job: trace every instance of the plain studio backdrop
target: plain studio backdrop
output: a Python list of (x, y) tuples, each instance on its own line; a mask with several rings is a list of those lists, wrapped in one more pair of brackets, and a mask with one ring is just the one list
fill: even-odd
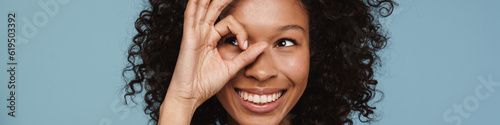
[[(126, 51), (135, 32), (133, 25), (138, 13), (146, 6), (143, 0), (110, 0), (104, 1), (88, 0), (4, 0), (0, 4), (0, 43), (0, 101), (0, 125), (63, 125), (67, 124), (78, 125), (129, 125), (146, 124), (148, 117), (142, 111), (143, 105), (124, 106), (121, 89), (125, 83), (120, 73), (126, 64)], [(382, 66), (376, 76), (380, 84), (376, 87), (384, 92), (384, 99), (376, 104), (379, 121), (372, 124), (391, 125), (500, 125), (499, 113), (500, 111), (500, 48), (499, 32), (500, 26), (499, 1), (491, 0), (476, 1), (470, 0), (398, 0), (399, 5), (395, 9), (392, 16), (381, 21), (390, 34), (391, 38), (387, 47), (382, 53)], [(14, 62), (9, 60), (8, 31), (8, 21), (10, 13), (15, 13), (16, 37)], [(9, 88), (11, 76), (8, 70), (15, 65), (15, 88)], [(14, 100), (11, 99), (10, 91), (15, 91)], [(7, 63), (18, 63), (12, 66)], [(138, 98), (138, 103), (143, 100)]]

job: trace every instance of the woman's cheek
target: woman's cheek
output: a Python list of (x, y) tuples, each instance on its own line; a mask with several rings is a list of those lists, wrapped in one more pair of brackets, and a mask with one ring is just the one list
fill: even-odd
[(289, 56), (282, 58), (282, 60), (281, 64), (284, 64), (282, 70), (284, 70), (285, 75), (292, 79), (295, 83), (300, 83), (307, 82), (307, 80), (309, 72), (309, 62), (310, 64), (309, 54), (307, 53), (295, 53), (297, 54), (293, 56)]

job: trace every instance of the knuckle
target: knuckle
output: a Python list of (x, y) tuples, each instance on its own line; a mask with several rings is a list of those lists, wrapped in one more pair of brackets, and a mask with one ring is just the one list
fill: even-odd
[(211, 24), (215, 23), (216, 20), (212, 19), (210, 19), (206, 21)]
[(216, 6), (215, 7), (216, 11), (220, 12), (223, 11), (226, 6), (227, 5), (218, 5)]
[(239, 27), (240, 25), (238, 21), (232, 16), (231, 15), (228, 19), (228, 22), (231, 24)]
[(184, 14), (184, 18), (194, 18), (195, 16), (195, 14), (186, 12)]
[(204, 9), (208, 9), (209, 7), (210, 2), (205, 2), (207, 3), (198, 4), (200, 3), (197, 4), (198, 6), (203, 8)]
[(230, 15), (227, 15), (225, 18), (225, 19), (230, 20), (235, 20), (234, 16)]
[(251, 57), (249, 56), (248, 52), (244, 52), (246, 53), (241, 53), (243, 54), (242, 61), (245, 62), (250, 62), (251, 61)]
[(201, 21), (198, 21), (198, 25), (205, 25), (205, 22), (203, 20), (199, 20)]

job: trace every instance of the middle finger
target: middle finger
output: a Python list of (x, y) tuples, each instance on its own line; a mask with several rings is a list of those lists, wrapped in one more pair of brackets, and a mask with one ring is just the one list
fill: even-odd
[(234, 0), (213, 0), (213, 2), (211, 2), (208, 11), (206, 12), (206, 16), (204, 18), (205, 22), (209, 23), (210, 24), (214, 24), (217, 19), (222, 11), (226, 8), (227, 5), (233, 1)]

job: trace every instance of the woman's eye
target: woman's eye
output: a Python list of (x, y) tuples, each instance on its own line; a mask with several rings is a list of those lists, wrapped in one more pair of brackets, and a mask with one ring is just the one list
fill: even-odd
[(238, 42), (236, 38), (237, 37), (227, 37), (222, 41), (225, 43), (231, 44), (237, 46), (238, 46)]
[(295, 45), (296, 42), (294, 40), (288, 39), (282, 39), (278, 40), (278, 41), (276, 45), (278, 47), (285, 47)]

